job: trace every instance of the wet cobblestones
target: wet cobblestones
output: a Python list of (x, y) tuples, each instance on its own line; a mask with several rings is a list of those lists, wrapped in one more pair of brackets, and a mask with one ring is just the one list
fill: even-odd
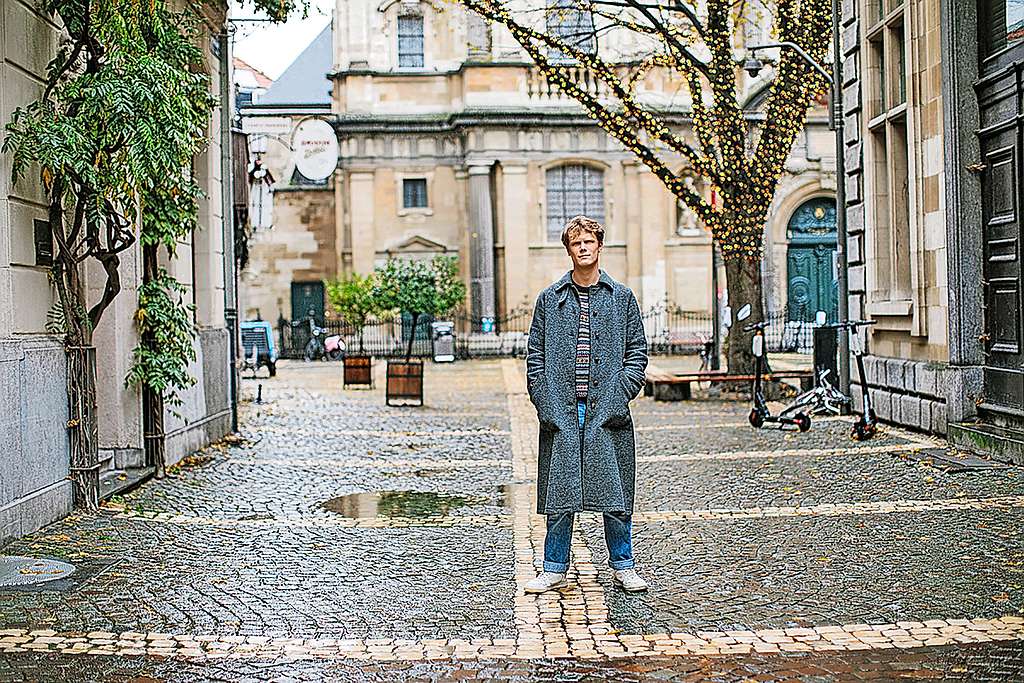
[[(75, 524), (74, 530), (92, 540), (93, 548), (83, 553), (67, 553), (63, 529), (26, 549), (48, 556), (110, 564), (107, 570), (71, 592), (0, 593), (0, 606), (5, 626), (81, 631), (100, 630), (314, 637), (338, 632), (353, 637), (391, 637), (422, 638), (511, 633), (511, 543), (501, 527), (444, 528), (368, 529), (309, 528), (159, 524), (96, 518)], [(424, 554), (423, 548), (436, 548), (439, 552)]]
[(208, 450), (206, 463), (147, 484), (98, 514), (77, 514), (2, 550), (7, 553), (64, 559), (79, 566), (78, 576), (49, 588), (0, 592), (0, 682), (34, 680), (174, 681), (209, 680), (679, 680), (684, 681), (1024, 680), (1024, 539), (1024, 476), (1019, 469), (951, 474), (901, 460), (901, 453), (933, 445), (926, 438), (892, 429), (866, 445), (849, 441), (847, 421), (821, 420), (806, 435), (750, 430), (745, 403), (705, 400), (677, 403), (634, 402), (639, 461), (635, 536), (639, 567), (652, 586), (645, 595), (625, 595), (611, 586), (598, 515), (581, 515), (568, 588), (539, 597), (522, 594), (522, 584), (537, 571), (544, 521), (533, 513), (535, 423), (517, 360), (427, 365), (426, 407), (389, 409), (383, 402), (381, 367), (376, 390), (341, 391), (339, 365), (284, 363), (276, 380), (262, 380), (265, 403), (243, 406), (244, 443)]
[[(651, 633), (707, 629), (766, 628), (855, 623), (884, 623), (932, 618), (989, 617), (1021, 613), (1024, 603), (1024, 540), (1018, 532), (1024, 520), (1024, 510), (901, 513), (882, 515), (667, 523), (638, 526), (634, 535), (639, 562), (652, 590), (636, 597), (612, 590), (609, 575), (599, 577), (608, 594), (612, 625), (629, 633)], [(586, 519), (585, 535), (598, 564), (607, 562), (598, 519)]]
[[(667, 510), (706, 507), (736, 507), (778, 505), (813, 505), (819, 503), (845, 501), (881, 501), (895, 498), (926, 499), (1012, 495), (1024, 495), (1024, 473), (1017, 469), (957, 473), (953, 474), (907, 462), (892, 454), (855, 453), (851, 454), (812, 456), (794, 455), (769, 458), (734, 460), (709, 460), (678, 462), (638, 462), (637, 489), (638, 508), (644, 510)], [(641, 442), (652, 441), (651, 434), (643, 433), (638, 437)], [(647, 449), (658, 450), (656, 445), (648, 444)], [(671, 437), (659, 435), (658, 442)]]
[(101, 681), (108, 683), (189, 683), (197, 680), (215, 682), (318, 683), (322, 681), (414, 682), (467, 681), (535, 681), (566, 682), (612, 680), (623, 683), (658, 681), (733, 683), (791, 683), (888, 682), (914, 680), (965, 683), (1018, 683), (1024, 679), (1024, 641), (993, 643), (953, 647), (924, 647), (911, 650), (861, 651), (829, 654), (749, 655), (722, 657), (651, 658), (635, 660), (572, 661), (568, 659), (381, 662), (351, 662), (335, 660), (277, 661), (162, 661), (149, 658), (69, 657), (39, 654), (18, 654), (0, 658), (0, 683), (31, 683), (38, 680)]
[[(637, 456), (641, 459), (648, 456), (668, 457), (709, 451), (709, 445), (713, 445), (713, 451), (724, 452), (739, 452), (748, 451), (765, 452), (798, 449), (850, 449), (853, 453), (860, 449), (870, 449), (889, 446), (919, 447), (919, 442), (913, 441), (890, 430), (881, 434), (869, 442), (858, 443), (849, 438), (850, 423), (832, 420), (816, 423), (809, 432), (804, 433), (772, 430), (755, 430), (745, 424), (729, 423), (729, 427), (718, 424), (709, 427), (685, 425), (684, 430), (654, 423), (661, 429), (641, 430), (637, 442)], [(644, 416), (634, 421), (643, 429), (649, 424)]]

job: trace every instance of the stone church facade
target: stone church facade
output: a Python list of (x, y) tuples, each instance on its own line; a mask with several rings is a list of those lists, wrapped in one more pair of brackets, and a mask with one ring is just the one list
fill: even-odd
[[(274, 226), (253, 236), (250, 267), (243, 277), (243, 313), (269, 319), (301, 317), (318, 294), (318, 280), (351, 272), (366, 273), (389, 257), (428, 258), (436, 254), (457, 255), (470, 293), (472, 317), (500, 317), (531, 303), (538, 292), (564, 272), (569, 264), (558, 236), (567, 217), (584, 212), (606, 224), (605, 269), (634, 290), (644, 308), (668, 301), (686, 311), (711, 311), (711, 236), (687, 208), (681, 207), (658, 180), (545, 79), (505, 30), (485, 25), (456, 5), (409, 1), (351, 0), (337, 4), (331, 28), (332, 48), (324, 85), (307, 73), (308, 92), (276, 97), (281, 81), (296, 81), (296, 69), (329, 60), (304, 54), (243, 116), (321, 116), (335, 123), (340, 147), (338, 170), (327, 183), (313, 187), (296, 174), (284, 145), (270, 143), (263, 157), (276, 178)], [(770, 309), (782, 310), (791, 296), (788, 270), (815, 240), (794, 246), (793, 232), (822, 233), (817, 223), (834, 221), (834, 137), (827, 125), (827, 110), (816, 105), (791, 157), (767, 226), (768, 259), (765, 274)], [(668, 110), (673, 125), (685, 136), (689, 134), (687, 88), (654, 72), (640, 87), (643, 98)], [(826, 280), (823, 299), (806, 308), (830, 305), (833, 245), (825, 238), (826, 257), (807, 275)], [(765, 81), (742, 82), (750, 116), (755, 118)], [(626, 54), (631, 46), (611, 35), (598, 49)], [(311, 102), (330, 89), (330, 109), (310, 110)], [(602, 94), (583, 68), (573, 75), (595, 94)], [(710, 197), (698, 179), (695, 186)]]

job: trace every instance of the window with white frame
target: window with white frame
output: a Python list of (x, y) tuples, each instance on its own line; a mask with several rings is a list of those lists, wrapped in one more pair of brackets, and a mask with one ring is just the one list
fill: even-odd
[(906, 301), (911, 299), (911, 253), (909, 165), (909, 146), (907, 86), (908, 77), (907, 50), (909, 24), (905, 0), (868, 0), (869, 26), (865, 33), (865, 105), (868, 128), (865, 141), (871, 166), (867, 170), (873, 181), (872, 201), (868, 203), (871, 219), (874, 270), (871, 297), (875, 301)]
[(571, 164), (548, 169), (545, 176), (546, 187), (547, 235), (550, 241), (559, 241), (565, 225), (569, 219), (581, 214), (603, 224), (605, 215), (603, 170), (580, 164)]
[[(590, 11), (581, 7), (580, 0), (548, 0), (546, 15), (546, 28), (548, 33), (556, 37), (566, 44), (586, 53), (592, 53), (596, 51), (596, 36), (593, 16)], [(574, 58), (555, 48), (550, 48), (548, 52), (548, 59), (554, 62), (574, 62)]]
[(427, 187), (427, 180), (424, 178), (408, 178), (403, 180), (403, 208), (428, 208)]
[(422, 15), (405, 15), (398, 17), (398, 64), (400, 68), (418, 68), (424, 66), (424, 23)]

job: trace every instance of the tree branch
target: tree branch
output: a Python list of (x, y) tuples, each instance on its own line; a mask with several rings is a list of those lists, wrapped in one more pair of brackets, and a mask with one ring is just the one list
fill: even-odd
[[(540, 43), (569, 56), (590, 69), (595, 76), (605, 83), (630, 116), (653, 138), (665, 143), (669, 148), (687, 158), (694, 169), (714, 182), (718, 182), (718, 172), (713, 161), (704, 157), (672, 132), (665, 123), (637, 103), (609, 64), (594, 55), (581, 50), (547, 34), (525, 27), (514, 19), (508, 11), (494, 0), (462, 0), (463, 4), (486, 18), (505, 25), (542, 70), (552, 73), (559, 87), (564, 89), (564, 84), (572, 82), (553, 67), (535, 44)], [(609, 117), (612, 113), (597, 103), (603, 115)]]
[(658, 34), (662, 37), (663, 41), (691, 67), (707, 77), (708, 71), (708, 65), (700, 60), (679, 42), (678, 38), (671, 33), (661, 20), (657, 19), (639, 0), (625, 0), (629, 6), (641, 12)]

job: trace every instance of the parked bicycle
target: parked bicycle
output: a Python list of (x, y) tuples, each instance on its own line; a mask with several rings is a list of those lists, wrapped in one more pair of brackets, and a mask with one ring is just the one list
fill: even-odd
[(817, 373), (817, 386), (797, 396), (780, 414), (785, 415), (805, 412), (811, 415), (839, 415), (845, 407), (852, 403), (851, 399), (840, 391), (828, 378), (831, 373), (829, 368), (818, 368)]

